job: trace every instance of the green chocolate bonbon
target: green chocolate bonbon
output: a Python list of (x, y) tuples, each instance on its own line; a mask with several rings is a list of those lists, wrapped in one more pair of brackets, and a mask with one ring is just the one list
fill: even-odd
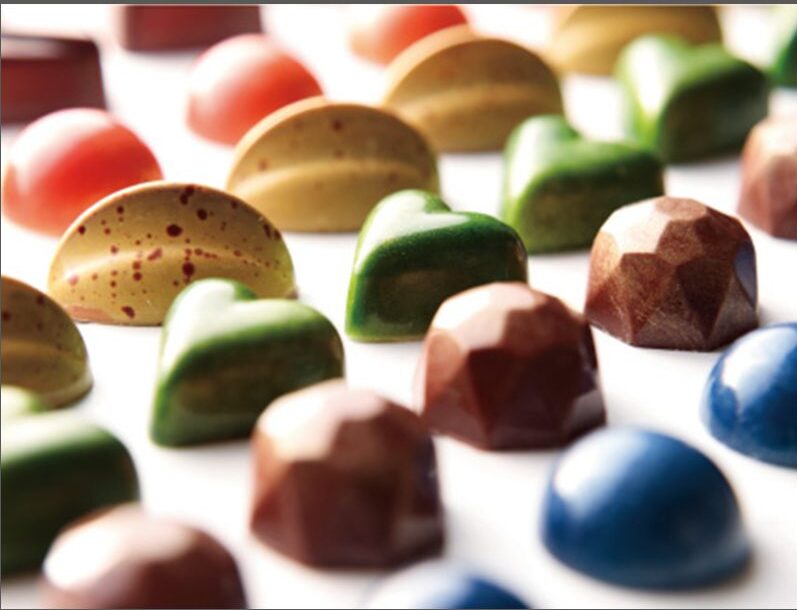
[(312, 308), (292, 300), (274, 299), (259, 300), (249, 288), (233, 280), (207, 279), (191, 283), (174, 301), (167, 315), (162, 333), (160, 361), (150, 432), (155, 443), (168, 446), (187, 445), (248, 436), (257, 418), (270, 402), (281, 395), (320, 381), (342, 376), (344, 367), (343, 348), (339, 335), (329, 320)]
[(505, 154), (502, 219), (519, 232), (529, 253), (540, 253), (589, 247), (603, 222), (612, 212), (623, 205), (664, 194), (662, 168), (654, 154), (634, 143), (589, 141), (585, 139), (560, 116), (549, 115), (530, 118), (516, 128), (510, 137)]
[(382, 200), (371, 213), (360, 233), (349, 288), (346, 317), (346, 332), (351, 338), (361, 341), (398, 341), (419, 339), (424, 335), (438, 306), (447, 298), (468, 288), (496, 281), (527, 281), (527, 259), (522, 240), (511, 227), (488, 215), (470, 212), (454, 212), (437, 196), (423, 191), (409, 190), (393, 194)]
[(770, 70), (771, 77), (776, 84), (788, 87), (797, 87), (797, 5), (779, 5), (774, 9), (777, 27), (775, 55)]
[(616, 74), (623, 88), (627, 130), (636, 140), (653, 150), (667, 163), (698, 160), (737, 150), (742, 146), (750, 129), (767, 115), (769, 88), (767, 77), (754, 66), (731, 55), (719, 44), (692, 46), (676, 38), (661, 36), (646, 36), (636, 40), (624, 49), (616, 67)]

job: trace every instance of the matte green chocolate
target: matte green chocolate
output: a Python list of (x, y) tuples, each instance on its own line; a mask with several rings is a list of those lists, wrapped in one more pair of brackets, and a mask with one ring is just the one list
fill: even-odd
[(2, 574), (40, 567), (52, 541), (60, 530), (70, 522), (98, 508), (138, 499), (137, 475), (131, 458), (123, 444), (110, 433), (70, 412), (56, 412), (5, 419), (2, 426), (2, 446), (0, 461), (0, 493), (2, 497), (0, 534), (2, 538)]
[(675, 38), (660, 36), (645, 36), (631, 43), (623, 52), (615, 70), (625, 96), (626, 126), (630, 134), (642, 144), (651, 148), (666, 162), (693, 161), (740, 149), (751, 128), (767, 115), (769, 87), (767, 77), (754, 66), (731, 55), (719, 44), (693, 46)]
[(177, 296), (167, 315), (162, 333), (158, 378), (150, 430), (153, 441), (166, 446), (186, 445), (248, 436), (261, 412), (278, 396), (324, 380), (342, 376), (344, 368), (343, 348), (339, 335), (329, 320), (312, 308), (292, 300), (274, 299), (259, 300), (249, 288), (232, 280), (208, 279), (192, 283)]
[(409, 190), (393, 194), (381, 201), (368, 217), (359, 237), (348, 294), (346, 321), (346, 332), (351, 338), (362, 341), (398, 341), (419, 339), (424, 335), (438, 306), (447, 298), (468, 288), (496, 281), (527, 280), (527, 259), (522, 241), (514, 229), (491, 216), (469, 212), (453, 212), (439, 197), (423, 191)]
[(519, 232), (529, 253), (539, 253), (589, 247), (603, 223), (612, 212), (623, 205), (663, 194), (662, 168), (655, 155), (638, 145), (631, 143), (587, 141), (560, 116), (549, 115), (530, 118), (518, 126), (510, 136), (505, 153), (502, 219)]
[(37, 395), (29, 391), (19, 387), (8, 385), (3, 385), (0, 389), (0, 419), (4, 422), (7, 420), (12, 420), (25, 415), (29, 415), (44, 412), (50, 409)]
[(776, 36), (776, 52), (770, 70), (771, 77), (776, 84), (788, 87), (797, 87), (797, 5), (778, 5), (775, 9), (775, 18), (778, 29)]

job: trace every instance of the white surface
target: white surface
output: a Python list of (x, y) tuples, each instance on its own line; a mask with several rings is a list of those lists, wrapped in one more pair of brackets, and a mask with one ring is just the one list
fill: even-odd
[[(797, 601), (797, 471), (774, 467), (738, 455), (713, 440), (699, 421), (698, 408), (704, 379), (718, 355), (635, 349), (595, 332), (604, 393), (610, 424), (634, 424), (669, 432), (698, 446), (716, 461), (736, 488), (754, 547), (754, 560), (746, 573), (721, 586), (675, 594), (652, 593), (612, 587), (564, 568), (545, 551), (536, 530), (545, 479), (556, 452), (488, 454), (447, 439), (437, 440), (448, 532), (446, 555), (494, 576), (540, 607), (793, 607)], [(141, 478), (144, 504), (153, 512), (179, 517), (207, 528), (230, 546), (240, 561), (252, 607), (336, 607), (358, 605), (366, 588), (383, 575), (376, 572), (328, 572), (303, 568), (256, 543), (247, 531), (250, 479), (249, 446), (243, 441), (185, 450), (162, 450), (148, 441), (147, 426), (157, 353), (158, 329), (80, 325), (90, 353), (96, 386), (79, 407), (120, 436), (131, 450)], [(111, 108), (151, 145), (169, 178), (221, 186), (230, 162), (230, 150), (192, 137), (183, 124), (185, 80), (193, 55), (130, 55), (109, 44), (102, 53)], [(316, 7), (273, 6), (268, 13), (269, 30), (311, 66), (332, 98), (375, 102), (384, 83), (381, 71), (352, 57), (346, 48), (341, 9), (332, 6)], [(302, 300), (322, 310), (342, 332), (344, 303), (356, 235), (314, 236), (286, 235), (295, 264)], [(405, 403), (410, 401), (412, 376), (421, 344), (367, 345), (345, 341), (349, 382), (357, 386), (371, 387)], [(764, 323), (797, 318), (797, 246), (750, 229), (758, 252), (761, 316)], [(445, 198), (456, 208), (495, 212), (499, 200), (500, 156), (496, 155), (445, 156), (440, 163)], [(692, 197), (730, 213), (734, 210), (738, 189), (738, 158), (667, 169), (667, 193)], [(568, 117), (589, 136), (618, 137), (616, 87), (607, 79), (571, 78), (564, 82)], [(43, 289), (55, 241), (24, 231), (2, 218), (2, 272)], [(530, 281), (535, 287), (559, 296), (580, 311), (585, 290), (588, 256), (583, 253), (530, 257)], [(3, 6), (3, 26), (82, 29), (103, 33), (106, 15), (103, 7)], [(522, 7), (473, 6), (468, 9), (479, 28), (538, 44), (545, 39), (547, 22), (545, 12)], [(737, 7), (726, 14), (731, 45), (753, 57), (761, 57), (768, 30), (765, 11)], [(36, 606), (35, 577), (3, 579), (2, 606)], [(797, 112), (797, 94), (780, 91), (773, 95), (773, 111)], [(2, 130), (2, 149), (5, 154), (14, 132)]]

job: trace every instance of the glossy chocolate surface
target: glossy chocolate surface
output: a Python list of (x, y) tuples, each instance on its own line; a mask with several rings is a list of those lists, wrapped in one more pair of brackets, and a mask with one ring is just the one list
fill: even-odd
[(755, 252), (751, 238), (738, 220), (690, 199), (662, 197), (620, 208), (609, 218), (596, 238), (591, 253), (589, 283), (584, 313), (591, 323), (622, 340), (635, 346), (688, 350), (709, 351), (722, 346), (757, 326), (757, 280)]
[(115, 7), (114, 22), (117, 40), (122, 47), (134, 51), (161, 51), (197, 48), (211, 45), (224, 39), (239, 34), (262, 31), (260, 5), (121, 5)]
[(254, 495), (250, 528), (262, 542), (305, 564), (322, 567), (387, 567), (439, 552), (443, 543), (443, 527), (433, 442), (417, 415), (371, 392), (347, 388), (343, 381), (331, 381), (282, 397), (269, 406), (259, 420), (253, 436), (254, 458)]
[(704, 391), (702, 413), (703, 419), (713, 436), (733, 449), (762, 461), (797, 469), (797, 323), (784, 323), (764, 327), (742, 337), (723, 353), (712, 369)]
[(749, 556), (749, 545), (734, 493), (723, 473), (703, 454), (673, 437), (645, 430), (613, 427), (589, 435), (570, 448), (555, 465), (548, 484), (541, 513), (541, 536), (546, 548), (560, 561), (595, 578), (630, 587), (662, 589), (675, 589), (707, 585), (729, 577), (740, 571)]
[(797, 117), (774, 117), (761, 122), (751, 131), (743, 152), (742, 163), (742, 184), (738, 210), (742, 217), (773, 236), (797, 240)]
[(94, 514), (74, 524), (58, 536), (45, 561), (44, 606), (52, 608), (246, 608), (246, 600), (236, 562), (230, 553), (214, 538), (195, 527), (148, 515), (138, 504), (128, 504)]
[(416, 391), (423, 418), (432, 429), (485, 449), (523, 449), (559, 446), (590, 429), (604, 424), (606, 418), (599, 386), (596, 357), (590, 327), (581, 316), (571, 311), (558, 299), (532, 289), (523, 283), (495, 283), (462, 292), (443, 303), (432, 321), (417, 370)]
[(0, 92), (3, 123), (30, 121), (50, 112), (69, 107), (105, 107), (105, 100), (98, 48), (92, 40), (79, 38), (50, 37), (3, 32), (1, 41), (2, 61)]

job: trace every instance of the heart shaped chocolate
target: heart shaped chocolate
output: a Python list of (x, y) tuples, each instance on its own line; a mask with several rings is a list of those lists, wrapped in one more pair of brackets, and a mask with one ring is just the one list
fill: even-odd
[(231, 280), (209, 279), (196, 282), (184, 290), (175, 300), (164, 322), (150, 436), (159, 444), (170, 446), (185, 445), (248, 436), (257, 418), (272, 400), (283, 394), (326, 379), (342, 376), (344, 367), (342, 343), (333, 325), (319, 312), (296, 301), (277, 299), (258, 300), (254, 292), (242, 284)]
[(614, 210), (626, 204), (663, 194), (662, 167), (654, 155), (638, 145), (630, 143), (587, 141), (560, 116), (532, 117), (520, 125), (510, 137), (505, 155), (504, 188), (502, 219), (519, 232), (529, 253), (536, 253), (588, 247), (603, 223)]
[(488, 215), (469, 212), (454, 212), (438, 197), (424, 191), (404, 191), (390, 196), (379, 203), (367, 220), (360, 234), (348, 294), (346, 321), (346, 333), (354, 339), (364, 341), (398, 341), (419, 339), (425, 333), (438, 306), (447, 298), (470, 287), (497, 281), (527, 280), (527, 260), (522, 241), (513, 228)]
[(754, 66), (731, 55), (719, 43), (693, 47), (678, 39), (659, 36), (645, 36), (631, 43), (622, 53), (616, 71), (624, 91), (627, 129), (638, 141), (654, 150), (667, 162), (679, 162), (701, 159), (740, 148), (751, 128), (768, 113), (769, 86), (766, 76)]

